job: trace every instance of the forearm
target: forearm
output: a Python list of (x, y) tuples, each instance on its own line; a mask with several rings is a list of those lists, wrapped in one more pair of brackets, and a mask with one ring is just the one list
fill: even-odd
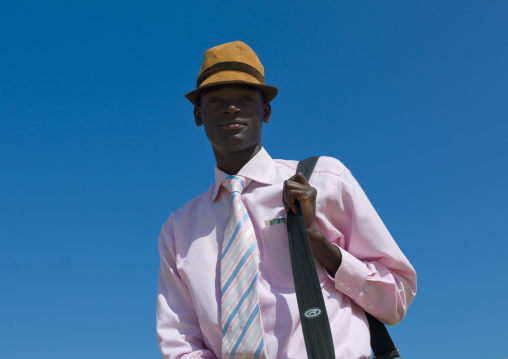
[[(327, 204), (329, 217), (319, 219), (324, 225), (324, 230), (320, 228), (330, 241), (339, 246), (342, 256), (342, 262), (334, 277), (336, 289), (348, 296), (366, 311), (389, 324), (396, 324), (403, 318), (416, 293), (416, 276), (415, 271), (394, 240), (358, 183), (350, 173), (345, 172), (334, 186), (336, 191)], [(325, 231), (328, 229), (337, 229), (338, 231)]]
[(414, 297), (416, 280), (414, 276), (414, 271), (409, 264), (403, 262), (389, 268), (377, 261), (366, 261), (360, 260), (326, 239), (321, 231), (313, 229), (308, 229), (309, 238), (314, 257), (321, 263), (335, 283), (336, 289), (351, 298), (362, 308), (388, 324), (395, 324), (403, 318), (408, 307)]
[(342, 260), (342, 256), (341, 252), (339, 248), (328, 241), (321, 231), (317, 230), (315, 227), (307, 229), (312, 250), (314, 257), (321, 263), (328, 273), (334, 276), (341, 264)]
[(217, 359), (217, 356), (207, 347), (200, 327), (195, 309), (190, 298), (175, 281), (175, 279), (170, 277), (171, 273), (164, 268), (164, 263), (160, 271), (158, 287), (156, 314), (156, 328), (160, 351), (164, 359), (178, 358), (207, 359)]
[(174, 239), (171, 225), (165, 224), (159, 238), (160, 266), (159, 277), (157, 289), (156, 328), (160, 351), (164, 359), (180, 358), (197, 359), (217, 359), (217, 355), (207, 346), (191, 295), (188, 288), (178, 273), (174, 248)]
[(396, 324), (402, 320), (416, 293), (416, 276), (414, 270), (407, 261), (384, 257), (370, 261), (361, 260), (342, 248), (342, 262), (340, 268), (335, 274), (335, 288), (348, 296), (357, 304), (365, 310), (387, 324)]

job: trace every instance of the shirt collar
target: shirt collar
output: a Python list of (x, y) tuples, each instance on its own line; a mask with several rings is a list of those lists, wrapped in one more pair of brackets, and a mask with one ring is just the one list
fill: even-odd
[[(245, 177), (253, 181), (268, 185), (273, 184), (275, 181), (276, 175), (275, 162), (263, 147), (262, 147), (260, 151), (247, 163), (240, 170), (237, 175)], [(212, 195), (212, 201), (215, 201), (222, 182), (228, 175), (215, 166), (215, 186)]]

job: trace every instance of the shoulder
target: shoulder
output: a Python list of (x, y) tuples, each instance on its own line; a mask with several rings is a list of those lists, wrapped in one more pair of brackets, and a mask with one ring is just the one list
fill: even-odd
[(184, 221), (186, 221), (190, 218), (194, 218), (198, 212), (199, 208), (202, 208), (204, 204), (210, 205), (212, 201), (212, 195), (214, 187), (214, 184), (212, 184), (207, 191), (193, 198), (187, 202), (181, 207), (175, 211), (173, 211), (168, 219), (168, 223), (170, 221), (174, 224)]
[[(336, 158), (325, 156), (320, 156), (313, 173), (317, 173), (328, 174), (333, 175), (339, 177), (349, 172), (348, 168), (340, 161)], [(299, 161), (293, 160), (289, 160), (275, 159), (276, 167), (283, 170), (286, 170), (291, 173), (295, 173), (298, 165)]]
[(326, 156), (321, 156), (318, 161), (314, 170), (314, 173), (325, 173), (337, 176), (341, 176), (350, 171), (348, 169), (341, 161), (335, 158)]
[(210, 208), (211, 204), (212, 193), (214, 186), (212, 185), (207, 191), (191, 199), (178, 209), (172, 212), (167, 220), (163, 223), (159, 239), (159, 251), (168, 251), (174, 254), (177, 252), (179, 246), (184, 246), (184, 247), (190, 243), (194, 237), (192, 235), (193, 231), (196, 227), (197, 219), (202, 217), (200, 212), (204, 208)]

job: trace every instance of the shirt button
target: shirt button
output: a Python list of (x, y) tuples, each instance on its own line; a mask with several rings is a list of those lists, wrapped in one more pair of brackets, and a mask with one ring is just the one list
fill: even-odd
[(369, 304), (368, 307), (368, 309), (373, 309), (374, 306), (371, 304)]
[(343, 280), (342, 282), (341, 280), (338, 284), (339, 286), (343, 286), (344, 284)]
[(348, 287), (345, 289), (346, 291), (347, 292), (352, 288)]

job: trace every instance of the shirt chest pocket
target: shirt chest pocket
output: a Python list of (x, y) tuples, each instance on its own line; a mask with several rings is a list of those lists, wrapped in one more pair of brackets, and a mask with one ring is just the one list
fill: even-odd
[[(263, 243), (263, 249), (262, 260), (260, 264), (260, 270), (268, 272), (268, 278), (265, 279), (269, 281), (271, 286), (285, 289), (294, 288), (294, 283), (289, 248), (287, 228), (285, 221), (284, 222), (266, 226), (262, 229)], [(323, 285), (326, 278), (326, 275), (321, 264), (314, 260), (320, 281)]]

